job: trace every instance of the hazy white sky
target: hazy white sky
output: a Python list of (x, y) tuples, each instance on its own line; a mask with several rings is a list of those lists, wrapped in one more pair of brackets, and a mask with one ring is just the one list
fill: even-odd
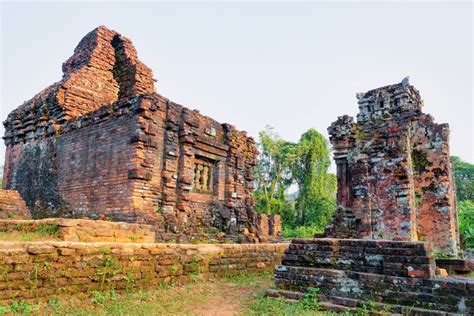
[[(474, 163), (473, 93), (473, 2), (385, 2), (325, 2), (165, 3), (161, 2), (123, 3), (108, 2), (66, 3), (62, 2), (16, 3), (1, 1), (1, 99), (0, 120), (4, 120), (9, 112), (50, 84), (62, 78), (61, 66), (84, 35), (102, 23), (132, 39), (141, 60), (154, 70), (157, 92), (175, 101), (221, 121), (231, 123), (255, 136), (268, 124), (274, 127), (282, 137), (294, 141), (308, 128), (315, 128), (327, 136), (327, 127), (341, 114), (355, 115), (357, 111), (356, 93), (396, 82), (409, 75), (413, 84), (419, 89), (425, 101), (425, 112), (432, 114), (438, 123), (449, 122), (451, 129), (451, 153)], [(0, 164), (4, 164), (4, 143), (0, 147)], [(0, 135), (5, 134), (2, 125)]]

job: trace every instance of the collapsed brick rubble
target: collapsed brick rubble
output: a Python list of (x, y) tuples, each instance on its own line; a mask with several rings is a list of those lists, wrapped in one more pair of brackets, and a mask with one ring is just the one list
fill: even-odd
[(7, 146), (4, 175), (4, 189), (17, 189), (35, 218), (48, 217), (83, 217), (152, 224), (157, 228), (158, 239), (182, 238), (195, 234), (219, 233), (238, 241), (264, 241), (280, 235), (279, 219), (256, 214), (253, 210), (253, 170), (258, 152), (254, 140), (230, 124), (222, 124), (167, 99), (155, 92), (152, 71), (140, 61), (130, 40), (102, 26), (86, 35), (77, 46), (72, 57), (63, 64), (63, 79), (47, 88), (12, 112), (4, 123), (6, 131), (4, 139)]

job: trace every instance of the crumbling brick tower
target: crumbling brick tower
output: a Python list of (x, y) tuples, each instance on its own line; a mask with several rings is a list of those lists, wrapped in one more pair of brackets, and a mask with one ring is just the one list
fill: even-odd
[(410, 85), (407, 78), (400, 83), (357, 94), (359, 109), (356, 122), (347, 115), (341, 117), (328, 128), (336, 162), (338, 186), (337, 199), (337, 208), (333, 223), (326, 230), (326, 235), (338, 238), (362, 238), (430, 241), (438, 252), (457, 253), (459, 236), (458, 231), (455, 192), (450, 161), (448, 140), (449, 128), (447, 124), (435, 124), (432, 115), (422, 113), (423, 102), (418, 91)]
[(176, 234), (178, 238), (212, 231), (224, 233), (239, 240), (260, 241), (279, 235), (279, 217), (268, 218), (253, 211), (253, 170), (258, 152), (253, 139), (229, 124), (222, 124), (173, 102), (155, 92), (152, 71), (137, 58), (137, 54), (130, 40), (113, 31), (101, 26), (86, 35), (77, 46), (72, 57), (63, 64), (63, 79), (47, 88), (9, 114), (4, 124), (6, 131), (4, 139), (7, 148), (4, 176), (4, 189), (17, 189), (35, 218), (50, 216), (105, 218), (117, 221), (141, 222), (155, 225), (163, 237), (168, 234)]

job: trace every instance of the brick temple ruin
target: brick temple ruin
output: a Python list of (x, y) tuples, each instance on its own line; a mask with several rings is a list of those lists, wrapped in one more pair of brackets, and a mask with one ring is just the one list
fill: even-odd
[(101, 26), (85, 36), (74, 50), (74, 54), (63, 65), (63, 78), (42, 91), (8, 115), (4, 123), (6, 151), (3, 188), (17, 190), (25, 201), (34, 218), (51, 217), (67, 217), (100, 219), (151, 224), (165, 234), (185, 236), (216, 232), (240, 241), (263, 241), (280, 235), (280, 219), (256, 214), (253, 210), (253, 168), (258, 154), (254, 140), (230, 124), (221, 124), (210, 118), (173, 102), (155, 92), (152, 71), (137, 58), (137, 54), (131, 41), (116, 32)]
[(447, 124), (435, 124), (432, 116), (422, 112), (423, 102), (418, 91), (405, 79), (400, 83), (357, 94), (359, 109), (356, 122), (347, 115), (341, 117), (328, 128), (337, 167), (337, 209), (333, 223), (326, 229), (326, 236), (338, 238), (359, 238), (430, 241), (436, 251), (457, 255), (459, 239), (455, 192), (449, 153), (449, 128)]
[(337, 169), (337, 207), (332, 224), (327, 227), (322, 238), (293, 240), (286, 251), (281, 264), (276, 267), (275, 278), (276, 289), (268, 289), (267, 295), (297, 300), (306, 297), (310, 288), (319, 288), (318, 300), (326, 310), (356, 312), (361, 308), (369, 312), (410, 315), (474, 315), (474, 279), (465, 276), (474, 270), (474, 260), (462, 259), (436, 259), (433, 253), (440, 252), (444, 255), (458, 255), (459, 236), (458, 231), (455, 193), (449, 156), (448, 125), (434, 123), (433, 117), (422, 112), (423, 102), (418, 91), (405, 78), (401, 83), (376, 89), (357, 95), (360, 112), (357, 116), (357, 122), (347, 115), (341, 117), (329, 127), (330, 140), (333, 146)]

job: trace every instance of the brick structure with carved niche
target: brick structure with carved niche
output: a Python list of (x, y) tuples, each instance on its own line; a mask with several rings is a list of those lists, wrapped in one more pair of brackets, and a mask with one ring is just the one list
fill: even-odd
[(447, 124), (436, 124), (432, 116), (422, 112), (423, 102), (418, 91), (405, 79), (400, 83), (357, 94), (359, 109), (356, 122), (347, 115), (341, 117), (328, 128), (336, 162), (338, 183), (337, 206), (334, 221), (326, 230), (326, 236), (341, 238), (357, 238), (430, 241), (435, 251), (453, 254), (457, 254), (459, 236), (458, 231), (455, 192), (449, 153), (449, 128)]
[(57, 217), (86, 217), (94, 219), (107, 218), (115, 221), (138, 222), (155, 225), (159, 238), (163, 239), (213, 232), (241, 241), (260, 241), (270, 239), (279, 234), (279, 219), (257, 215), (253, 210), (253, 170), (258, 152), (253, 139), (229, 124), (222, 124), (167, 99), (155, 92), (152, 71), (140, 61), (130, 40), (102, 25), (85, 36), (76, 48), (72, 57), (63, 64), (63, 79), (47, 88), (12, 112), (4, 123), (6, 131), (4, 139), (7, 146), (3, 188), (18, 190), (35, 218), (50, 216)]

